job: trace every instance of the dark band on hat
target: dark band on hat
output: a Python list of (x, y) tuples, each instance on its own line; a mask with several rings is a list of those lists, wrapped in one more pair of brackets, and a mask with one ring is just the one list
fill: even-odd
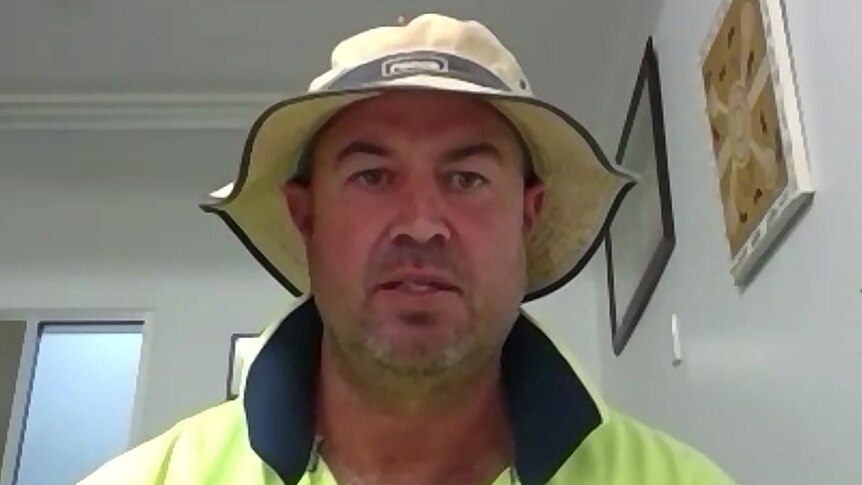
[[(339, 90), (360, 88), (392, 80), (422, 75), (454, 79), (503, 92), (512, 92), (512, 88), (504, 82), (501, 78), (485, 67), (469, 59), (446, 53), (435, 51), (413, 51), (385, 56), (360, 65), (347, 71), (323, 86), (323, 90)], [(526, 81), (521, 81), (522, 88), (526, 88)]]

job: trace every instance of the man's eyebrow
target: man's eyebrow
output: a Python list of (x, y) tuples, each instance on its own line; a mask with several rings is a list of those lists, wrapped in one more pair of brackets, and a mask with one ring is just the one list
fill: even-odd
[(479, 155), (489, 155), (497, 161), (501, 161), (503, 157), (501, 151), (493, 144), (489, 142), (479, 142), (463, 146), (457, 148), (449, 151), (444, 155), (443, 160), (447, 162), (455, 162)]
[(355, 140), (350, 143), (337, 152), (335, 159), (338, 163), (355, 154), (364, 154), (382, 157), (390, 156), (390, 152), (384, 147), (378, 144), (364, 140)]
[[(442, 161), (448, 163), (461, 161), (476, 156), (486, 155), (497, 161), (501, 161), (503, 157), (502, 153), (499, 148), (492, 143), (488, 142), (477, 142), (460, 146), (444, 153)], [(387, 157), (391, 156), (391, 151), (382, 145), (366, 140), (354, 140), (342, 148), (336, 153), (335, 162), (339, 164), (351, 156), (357, 154), (363, 154), (381, 157)]]

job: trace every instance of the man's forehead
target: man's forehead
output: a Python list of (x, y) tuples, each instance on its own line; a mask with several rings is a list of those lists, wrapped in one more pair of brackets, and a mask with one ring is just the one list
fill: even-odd
[(330, 148), (337, 149), (346, 142), (363, 137), (375, 138), (387, 136), (386, 130), (396, 135), (407, 134), (423, 136), (434, 133), (452, 135), (456, 138), (474, 138), (466, 141), (475, 142), (477, 138), (492, 138), (505, 144), (512, 143), (523, 157), (525, 173), (533, 177), (531, 158), (524, 140), (510, 120), (491, 104), (474, 95), (426, 90), (404, 90), (387, 92), (352, 103), (335, 114), (315, 133), (304, 149), (293, 180), (309, 181), (313, 159)]

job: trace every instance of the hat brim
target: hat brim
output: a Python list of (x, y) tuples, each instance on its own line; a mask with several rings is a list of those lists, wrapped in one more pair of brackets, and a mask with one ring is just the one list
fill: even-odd
[(306, 294), (310, 287), (303, 239), (292, 221), (282, 190), (283, 184), (293, 176), (306, 144), (333, 114), (356, 101), (395, 89), (445, 90), (470, 94), (490, 103), (509, 119), (524, 139), (531, 153), (535, 172), (545, 185), (543, 206), (526, 242), (528, 282), (524, 302), (546, 295), (565, 285), (581, 271), (598, 248), (612, 218), (625, 195), (634, 184), (634, 176), (608, 160), (595, 140), (583, 126), (559, 108), (535, 98), (502, 92), (455, 79), (421, 75), (376, 84), (358, 89), (312, 93), (284, 100), (267, 109), (253, 124), (247, 139), (238, 176), (233, 184), (212, 195), (213, 200), (201, 206), (205, 211), (219, 215), (262, 266), (295, 296)]

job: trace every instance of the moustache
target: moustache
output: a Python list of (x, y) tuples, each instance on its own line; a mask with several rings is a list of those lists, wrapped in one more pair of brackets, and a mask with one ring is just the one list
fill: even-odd
[(420, 243), (411, 239), (405, 241), (396, 239), (376, 253), (370, 261), (370, 275), (380, 276), (406, 269), (425, 270), (444, 275), (459, 281), (464, 275), (462, 259), (450, 244), (440, 244), (432, 240), (425, 243)]

